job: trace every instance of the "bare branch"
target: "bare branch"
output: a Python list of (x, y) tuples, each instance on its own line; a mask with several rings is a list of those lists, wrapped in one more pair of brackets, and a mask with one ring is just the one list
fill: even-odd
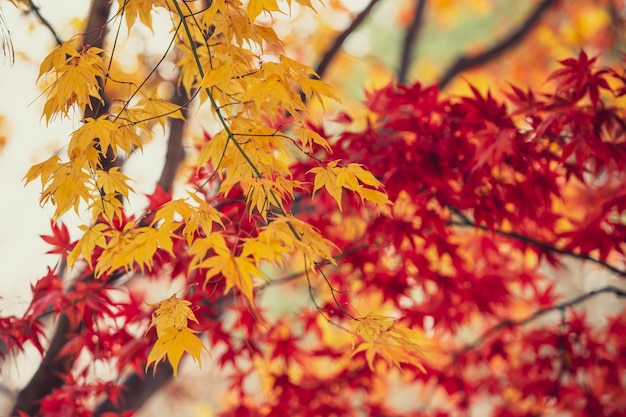
[(515, 320), (508, 319), (504, 320), (487, 330), (476, 339), (465, 346), (453, 355), (457, 358), (474, 349), (483, 343), (491, 336), (507, 328), (522, 326), (530, 323), (551, 312), (558, 311), (563, 311), (568, 308), (575, 306), (591, 298), (603, 293), (613, 294), (619, 297), (626, 297), (626, 291), (614, 286), (606, 286), (588, 292), (568, 301), (563, 302), (552, 306), (541, 309), (523, 319)]
[[(186, 121), (183, 119), (169, 118), (170, 129), (167, 143), (167, 147), (165, 161), (158, 184), (163, 190), (167, 192), (171, 190), (173, 185), (176, 173), (180, 164), (184, 159), (185, 154), (183, 146), (183, 136)], [(173, 96), (171, 102), (180, 106), (183, 117), (186, 118), (187, 114), (187, 109), (184, 105), (188, 101), (184, 94), (176, 88)]]
[(626, 277), (626, 271), (601, 259), (595, 258), (587, 254), (581, 254), (557, 247), (550, 243), (538, 240), (532, 237), (515, 232), (510, 232), (497, 229), (493, 230), (483, 225), (478, 225), (463, 214), (458, 209), (452, 208), (455, 213), (461, 217), (461, 221), (450, 221), (446, 224), (456, 226), (476, 228), (485, 231), (493, 232), (493, 233), (520, 241), (544, 250), (580, 260), (592, 262), (599, 265), (617, 275), (622, 277)]
[(142, 407), (151, 396), (169, 382), (173, 375), (173, 369), (168, 362), (159, 365), (154, 374), (137, 375), (137, 373), (133, 373), (124, 380), (123, 385), (124, 386), (117, 401), (117, 404), (110, 399), (107, 399), (99, 405), (94, 411), (94, 416), (102, 416), (104, 413), (113, 412), (121, 413), (125, 411), (135, 411)]
[(322, 78), (335, 55), (337, 54), (348, 37), (362, 24), (365, 19), (371, 12), (378, 1), (379, 0), (370, 0), (369, 4), (361, 11), (353, 21), (335, 40), (331, 46), (326, 52), (315, 70), (321, 79)]
[(398, 84), (405, 84), (407, 80), (407, 75), (412, 59), (412, 54), (419, 30), (422, 24), (426, 4), (427, 0), (419, 0), (411, 23), (406, 31), (402, 51), (401, 60), (398, 71)]
[(44, 26), (48, 29), (58, 45), (62, 45), (63, 42), (46, 18), (44, 18), (40, 12), (40, 8), (36, 5), (34, 3), (32, 0), (28, 0), (29, 5), (30, 9), (37, 17)]
[(70, 329), (70, 325), (68, 317), (63, 313), (58, 319), (54, 335), (51, 340), (41, 364), (27, 385), (19, 393), (10, 416), (15, 416), (20, 411), (32, 416), (36, 415), (40, 408), (40, 400), (51, 393), (54, 389), (60, 387), (63, 383), (62, 375), (71, 365), (74, 359), (71, 355), (67, 356), (59, 357), (59, 353), (67, 342), (67, 334)]
[(559, 0), (542, 0), (522, 24), (505, 38), (500, 41), (484, 52), (471, 56), (467, 56), (461, 55), (452, 66), (445, 71), (439, 83), (439, 87), (442, 91), (448, 85), (451, 80), (461, 73), (468, 70), (485, 64), (495, 59), (508, 50), (519, 44), (523, 39), (536, 25), (545, 12)]

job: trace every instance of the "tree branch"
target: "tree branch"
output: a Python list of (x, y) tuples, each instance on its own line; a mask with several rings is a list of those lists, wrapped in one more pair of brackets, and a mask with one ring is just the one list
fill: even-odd
[(124, 380), (123, 384), (124, 388), (116, 402), (114, 402), (109, 398), (98, 405), (94, 412), (95, 417), (101, 416), (106, 413), (112, 412), (121, 413), (127, 411), (135, 411), (142, 407), (151, 396), (169, 382), (173, 375), (173, 367), (166, 361), (159, 365), (154, 374), (141, 374), (133, 373)]
[[(164, 165), (162, 169), (158, 184), (164, 191), (169, 192), (172, 188), (179, 165), (184, 160), (185, 154), (183, 146), (183, 136), (186, 120), (185, 119), (169, 118), (170, 129), (167, 144), (166, 156)], [(176, 88), (172, 97), (171, 102), (181, 107), (181, 111), (183, 118), (187, 118), (187, 108), (183, 105), (189, 101), (180, 88)]]
[(427, 0), (419, 0), (410, 26), (407, 28), (403, 45), (401, 59), (398, 71), (398, 84), (405, 84), (407, 80), (407, 75), (412, 59), (412, 54), (419, 30), (421, 26), (425, 10)]
[(439, 89), (442, 90), (448, 85), (451, 80), (461, 73), (468, 70), (485, 64), (493, 60), (498, 57), (509, 49), (520, 43), (523, 39), (536, 25), (545, 12), (559, 0), (542, 0), (522, 24), (505, 38), (500, 41), (484, 52), (471, 56), (467, 56), (461, 55), (452, 66), (445, 71), (439, 83)]
[(493, 230), (483, 225), (478, 225), (463, 214), (459, 210), (452, 208), (455, 213), (460, 216), (462, 220), (458, 221), (448, 221), (448, 225), (464, 227), (470, 227), (490, 232), (517, 240), (550, 252), (585, 261), (589, 261), (601, 266), (615, 274), (626, 278), (626, 270), (621, 269), (614, 265), (602, 260), (586, 254), (580, 254), (564, 249), (557, 247), (550, 243), (538, 240), (532, 237), (515, 232), (502, 231), (497, 229)]
[(514, 327), (523, 326), (530, 323), (547, 314), (554, 311), (563, 311), (567, 308), (572, 307), (581, 303), (600, 294), (607, 293), (626, 298), (626, 291), (614, 286), (606, 286), (588, 292), (568, 301), (563, 302), (550, 307), (540, 309), (523, 319), (515, 320), (510, 319), (504, 320), (482, 333), (477, 339), (467, 344), (461, 349), (453, 354), (457, 358), (474, 349), (486, 341), (491, 335), (495, 334), (504, 329)]
[(378, 1), (379, 0), (370, 0), (369, 4), (362, 10), (352, 22), (335, 40), (331, 46), (326, 52), (317, 66), (315, 70), (321, 79), (322, 78), (335, 55), (337, 54), (348, 37), (362, 24), (365, 19), (371, 12)]
[[(55, 389), (63, 384), (62, 376), (65, 371), (70, 368), (74, 359), (72, 355), (59, 357), (59, 353), (68, 341), (67, 334), (70, 329), (69, 318), (64, 314), (60, 314), (56, 328), (40, 366), (26, 386), (19, 393), (11, 415), (16, 415), (18, 410), (30, 415), (36, 415), (40, 408), (40, 400), (51, 393)], [(91, 6), (86, 32), (84, 36), (84, 42), (96, 47), (103, 48), (106, 31), (106, 25), (110, 10), (110, 2), (106, 0), (94, 0)], [(108, 99), (104, 105), (96, 100), (92, 104), (92, 110), (87, 109), (84, 116), (96, 118), (108, 110)], [(103, 169), (107, 169), (120, 162), (115, 162), (112, 157), (108, 157), (102, 162)]]
[(34, 3), (32, 0), (28, 0), (28, 2), (30, 9), (37, 17), (40, 21), (50, 32), (59, 46), (63, 44), (63, 42), (46, 18), (44, 18), (40, 12), (40, 8), (36, 5)]

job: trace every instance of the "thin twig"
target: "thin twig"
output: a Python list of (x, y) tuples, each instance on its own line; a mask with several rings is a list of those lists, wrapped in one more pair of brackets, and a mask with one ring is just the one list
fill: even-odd
[(30, 9), (37, 17), (40, 21), (50, 32), (59, 46), (63, 44), (63, 42), (46, 18), (44, 18), (40, 12), (40, 8), (36, 5), (34, 3), (32, 0), (28, 0), (29, 5)]
[(427, 0), (419, 0), (411, 23), (407, 29), (405, 34), (405, 38), (403, 44), (401, 59), (398, 71), (398, 84), (405, 84), (407, 80), (407, 75), (413, 56), (413, 52), (419, 30), (422, 24), (426, 4)]
[(320, 78), (322, 78), (328, 67), (335, 56), (339, 51), (346, 40), (363, 22), (370, 13), (378, 1), (379, 0), (370, 0), (370, 2), (356, 17), (352, 22), (335, 40), (329, 49), (328, 49), (315, 69), (315, 71)]
[(453, 355), (457, 358), (474, 349), (486, 341), (491, 336), (507, 328), (523, 326), (530, 323), (551, 312), (557, 311), (561, 311), (579, 304), (600, 294), (607, 293), (611, 293), (619, 297), (626, 297), (626, 291), (614, 286), (609, 285), (588, 292), (570, 300), (548, 307), (540, 309), (525, 318), (517, 320), (507, 319), (500, 322), (487, 330), (472, 342), (468, 343)]
[(545, 0), (540, 3), (537, 6), (520, 26), (503, 39), (484, 52), (471, 56), (461, 55), (456, 61), (443, 75), (439, 83), (439, 87), (442, 91), (448, 85), (451, 80), (461, 73), (468, 70), (485, 64), (500, 56), (501, 54), (520, 43), (523, 39), (536, 25), (545, 12), (559, 0)]
[(595, 263), (622, 277), (626, 277), (626, 270), (621, 269), (616, 266), (597, 258), (595, 258), (587, 254), (581, 254), (557, 247), (550, 243), (542, 241), (532, 237), (515, 232), (510, 232), (497, 229), (491, 229), (483, 225), (478, 225), (458, 209), (452, 206), (448, 206), (450, 210), (456, 214), (462, 220), (456, 221), (452, 220), (447, 222), (447, 225), (476, 228), (485, 231), (491, 232), (496, 234), (514, 239), (551, 252), (578, 259)]

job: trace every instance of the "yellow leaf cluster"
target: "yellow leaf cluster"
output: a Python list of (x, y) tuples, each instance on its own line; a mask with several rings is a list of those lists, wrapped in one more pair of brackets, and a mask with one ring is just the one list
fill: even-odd
[[(400, 325), (391, 317), (375, 314), (369, 314), (365, 317), (354, 319), (353, 329), (352, 356), (364, 351), (366, 359), (371, 370), (374, 371), (374, 358), (379, 356), (389, 364), (401, 368), (401, 363), (409, 363), (417, 367), (423, 372), (426, 371), (421, 363), (427, 339), (421, 332)], [(357, 337), (362, 341), (357, 345)]]
[(186, 300), (180, 299), (173, 295), (171, 297), (151, 307), (157, 307), (153, 314), (152, 320), (149, 329), (155, 326), (158, 338), (149, 355), (147, 360), (146, 371), (151, 363), (155, 363), (154, 370), (156, 373), (156, 365), (167, 358), (173, 368), (174, 376), (177, 376), (178, 368), (181, 359), (184, 352), (189, 353), (201, 366), (201, 351), (203, 348), (202, 342), (195, 331), (188, 327), (189, 321), (198, 322), (193, 312), (190, 307), (190, 302)]
[(71, 209), (78, 213), (81, 202), (88, 203), (90, 202), (95, 192), (95, 182), (89, 171), (71, 162), (61, 162), (59, 157), (55, 155), (44, 162), (34, 165), (28, 170), (24, 178), (27, 184), (39, 177), (42, 183), (42, 192), (39, 203), (43, 205), (50, 202), (56, 206), (53, 218), (57, 219), (64, 213)]
[(115, 229), (110, 229), (104, 233), (108, 238), (108, 242), (101, 255), (95, 268), (96, 277), (119, 269), (123, 269), (130, 273), (137, 267), (143, 272), (147, 268), (152, 268), (153, 264), (153, 259), (156, 253), (157, 249), (162, 249), (173, 255), (173, 243), (172, 238), (172, 234), (167, 228), (161, 227), (155, 227), (137, 226), (135, 221), (131, 221), (127, 223), (122, 231)]
[(190, 263), (190, 269), (205, 269), (205, 286), (212, 280), (225, 279), (225, 294), (234, 287), (238, 288), (241, 292), (249, 301), (251, 305), (254, 305), (254, 297), (253, 290), (255, 277), (262, 278), (269, 282), (265, 276), (257, 267), (254, 258), (243, 254), (237, 256), (233, 255), (222, 234), (216, 232), (205, 238), (201, 238), (194, 240), (189, 251), (193, 256), (192, 260)]
[(74, 41), (70, 40), (57, 47), (45, 58), (40, 66), (39, 79), (45, 74), (51, 74), (52, 80), (47, 89), (48, 97), (43, 110), (47, 124), (56, 113), (61, 113), (67, 116), (70, 109), (76, 104), (82, 113), (88, 108), (92, 108), (92, 98), (101, 101), (99, 81), (103, 80), (105, 75), (105, 64), (101, 55), (103, 51), (99, 48), (86, 46), (79, 52), (72, 45)]
[(167, 7), (166, 0), (118, 0), (120, 10), (123, 10), (128, 30), (132, 28), (137, 18), (148, 28), (152, 29), (152, 17), (151, 15), (153, 7)]
[(339, 160), (335, 160), (328, 163), (326, 167), (316, 167), (307, 172), (315, 175), (313, 194), (323, 187), (336, 201), (340, 210), (342, 210), (342, 190), (343, 188), (353, 191), (360, 197), (362, 202), (366, 200), (382, 206), (392, 204), (385, 193), (377, 190), (382, 188), (382, 184), (375, 178), (373, 174), (365, 169), (361, 164), (351, 163), (344, 167), (338, 166)]
[(182, 233), (186, 239), (187, 243), (191, 245), (197, 235), (208, 236), (213, 232), (216, 224), (223, 227), (221, 215), (218, 211), (195, 193), (188, 192), (189, 197), (198, 205), (192, 205), (184, 199), (178, 199), (165, 203), (156, 213), (152, 225), (161, 229), (167, 230), (171, 233), (178, 229), (182, 228)]
[(290, 251), (297, 249), (303, 252), (306, 257), (311, 261), (310, 268), (315, 269), (315, 263), (323, 261), (335, 265), (336, 263), (331, 251), (337, 248), (335, 244), (322, 236), (317, 229), (305, 222), (290, 215), (285, 215), (275, 219), (263, 230), (270, 236), (279, 241)]

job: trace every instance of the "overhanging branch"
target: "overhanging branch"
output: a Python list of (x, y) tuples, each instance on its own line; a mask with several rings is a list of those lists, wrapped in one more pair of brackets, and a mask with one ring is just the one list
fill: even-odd
[(593, 257), (587, 254), (581, 253), (577, 253), (558, 247), (553, 244), (525, 235), (516, 232), (512, 232), (495, 229), (491, 229), (483, 225), (478, 225), (459, 210), (457, 208), (448, 206), (461, 220), (451, 220), (447, 222), (448, 225), (464, 227), (469, 227), (482, 230), (483, 231), (490, 232), (513, 239), (550, 252), (573, 258), (594, 263), (604, 268), (621, 277), (626, 278), (626, 271), (601, 259)]
[(419, 30), (422, 24), (426, 4), (427, 0), (419, 0), (411, 23), (406, 31), (402, 51), (401, 60), (398, 71), (398, 84), (405, 84), (407, 80), (407, 75), (412, 59), (412, 54)]
[(329, 49), (328, 49), (315, 69), (316, 73), (322, 78), (332, 60), (339, 51), (346, 40), (363, 22), (367, 16), (371, 13), (378, 0), (370, 0), (369, 4), (360, 12), (352, 22), (335, 40)]
[(620, 298), (626, 298), (626, 291), (614, 286), (606, 286), (588, 292), (572, 299), (552, 306), (541, 309), (522, 319), (516, 320), (508, 319), (504, 320), (487, 330), (473, 341), (467, 344), (461, 349), (453, 354), (457, 358), (474, 349), (486, 341), (491, 336), (507, 328), (522, 326), (526, 325), (551, 312), (558, 311), (563, 311), (566, 309), (577, 305), (600, 294), (613, 294)]
[(440, 80), (439, 85), (440, 90), (443, 90), (449, 83), (454, 78), (461, 73), (468, 70), (485, 64), (497, 58), (506, 51), (520, 43), (523, 39), (536, 25), (545, 12), (559, 0), (542, 0), (521, 25), (506, 37), (485, 51), (476, 55), (468, 56), (462, 55), (445, 71)]

